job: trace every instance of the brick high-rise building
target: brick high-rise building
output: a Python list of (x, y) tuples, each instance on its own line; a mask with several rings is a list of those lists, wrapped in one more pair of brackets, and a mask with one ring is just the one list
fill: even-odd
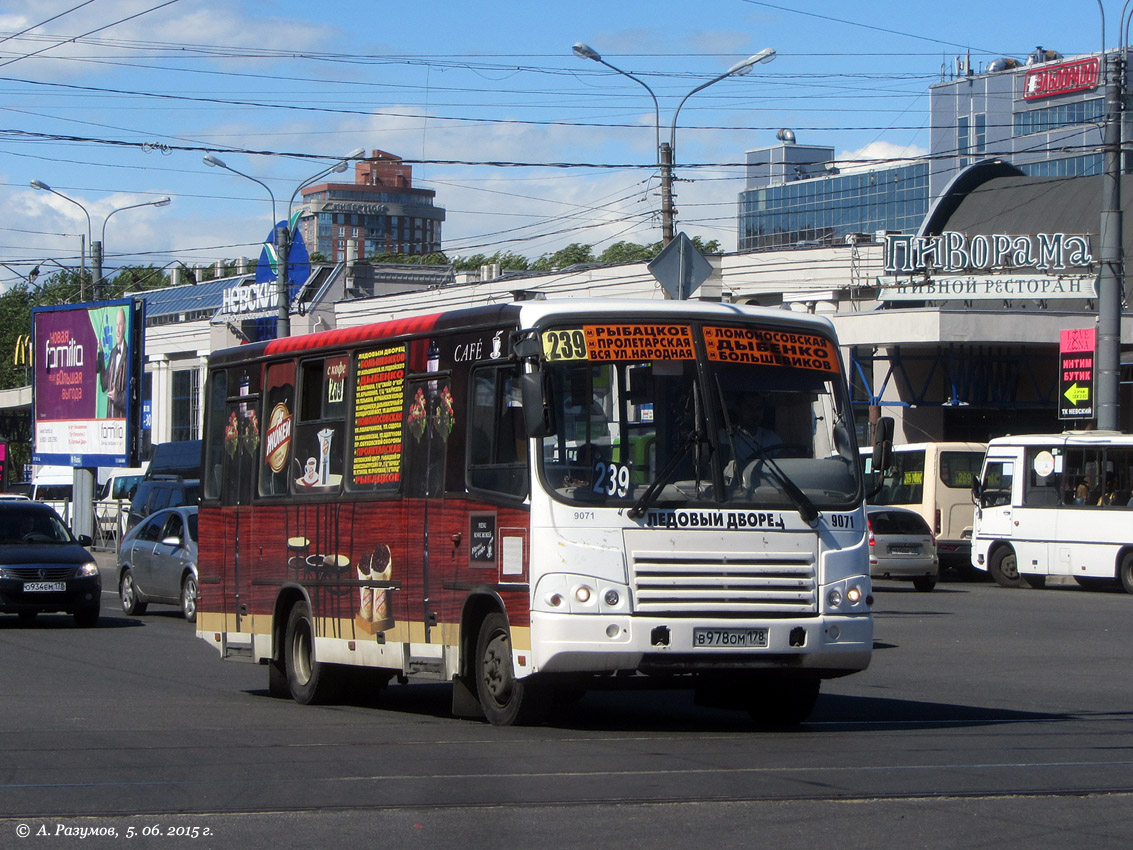
[(348, 243), (356, 243), (358, 259), (382, 253), (423, 254), (441, 251), (441, 227), (446, 211), (434, 204), (435, 190), (412, 187), (412, 168), (395, 155), (375, 149), (369, 158), (355, 163), (354, 183), (322, 183), (303, 189), (304, 209), (298, 226), (310, 253), (319, 252), (334, 262), (346, 260)]

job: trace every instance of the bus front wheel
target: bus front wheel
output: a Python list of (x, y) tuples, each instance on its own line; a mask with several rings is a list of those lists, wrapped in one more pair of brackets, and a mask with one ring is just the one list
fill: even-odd
[(1123, 555), (1119, 568), (1119, 579), (1124, 590), (1128, 593), (1133, 594), (1133, 552), (1128, 552)]
[(502, 726), (530, 724), (539, 721), (545, 709), (545, 692), (531, 681), (517, 678), (514, 674), (510, 633), (505, 616), (497, 611), (486, 616), (480, 626), (476, 646), (476, 681), (477, 697), (486, 718), (493, 725)]
[(333, 668), (316, 660), (314, 643), (315, 635), (314, 625), (309, 606), (303, 601), (291, 607), (285, 634), (284, 661), (288, 688), (294, 700), (302, 704), (318, 704), (332, 701), (337, 694), (337, 677)]
[(1018, 570), (1016, 552), (1009, 546), (1001, 546), (993, 552), (989, 559), (988, 571), (997, 584), (1003, 587), (1016, 588), (1024, 586), (1024, 581)]
[(783, 727), (796, 726), (808, 719), (816, 704), (820, 692), (821, 682), (818, 678), (775, 677), (768, 680), (759, 687), (753, 688), (748, 696), (748, 711), (755, 724), (762, 727)]

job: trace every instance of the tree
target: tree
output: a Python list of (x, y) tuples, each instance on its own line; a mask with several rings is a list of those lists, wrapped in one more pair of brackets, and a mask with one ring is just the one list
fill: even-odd
[(599, 262), (609, 264), (620, 264), (638, 262), (648, 262), (656, 256), (655, 246), (646, 246), (626, 241), (621, 241), (612, 244), (606, 248), (598, 258)]
[(491, 255), (476, 254), (454, 260), (454, 266), (457, 270), (466, 271), (478, 271), (482, 265), (499, 264), (502, 270), (526, 270), (530, 268), (530, 262), (526, 257), (510, 252), (497, 252)]
[(577, 264), (594, 262), (592, 246), (578, 243), (572, 243), (552, 254), (542, 256), (531, 265), (532, 270), (540, 272), (547, 272)]
[(445, 253), (437, 252), (420, 255), (402, 254), (387, 252), (383, 252), (367, 256), (365, 262), (378, 264), (382, 263), (393, 264), (424, 265), (450, 265), (449, 261)]
[(106, 291), (106, 298), (117, 298), (128, 292), (137, 292), (169, 286), (170, 281), (165, 271), (161, 268), (150, 266), (124, 266), (107, 282)]

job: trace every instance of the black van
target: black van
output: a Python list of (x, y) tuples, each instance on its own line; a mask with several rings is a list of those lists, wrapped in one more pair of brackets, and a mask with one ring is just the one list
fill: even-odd
[(139, 485), (130, 506), (126, 524), (127, 532), (147, 516), (161, 509), (183, 505), (198, 505), (200, 492), (199, 479), (185, 479), (174, 475), (143, 479)]
[(140, 520), (158, 510), (168, 507), (199, 504), (199, 485), (202, 443), (200, 439), (155, 444), (152, 456), (144, 478), (139, 484), (130, 505), (126, 526), (127, 531), (137, 525)]

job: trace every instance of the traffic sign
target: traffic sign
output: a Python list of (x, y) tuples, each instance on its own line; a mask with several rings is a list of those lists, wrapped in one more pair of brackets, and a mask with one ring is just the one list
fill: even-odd
[(702, 255), (691, 240), (682, 231), (646, 267), (672, 299), (685, 300), (712, 274), (713, 268), (706, 258)]

